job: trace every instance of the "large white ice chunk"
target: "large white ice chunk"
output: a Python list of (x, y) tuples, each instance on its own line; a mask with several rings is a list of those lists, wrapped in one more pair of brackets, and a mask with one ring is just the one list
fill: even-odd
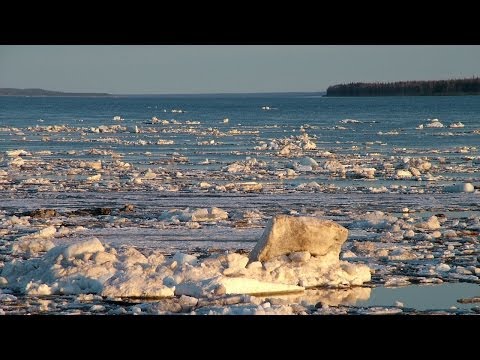
[(86, 253), (90, 253), (103, 252), (105, 249), (101, 242), (96, 238), (70, 245), (66, 248), (63, 253), (65, 258), (77, 257)]
[(342, 226), (330, 220), (324, 220), (312, 217), (297, 217), (285, 215), (275, 215), (269, 222), (262, 236), (250, 254), (250, 261), (264, 261), (285, 254), (293, 252), (306, 251), (314, 255), (321, 256), (331, 255), (338, 260), (341, 247), (347, 238), (348, 234), (348, 230)]

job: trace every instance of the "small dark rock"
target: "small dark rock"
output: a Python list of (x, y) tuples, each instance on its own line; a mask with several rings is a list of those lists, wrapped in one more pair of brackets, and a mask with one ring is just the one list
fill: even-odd
[(111, 208), (94, 208), (92, 209), (80, 209), (73, 211), (68, 215), (72, 216), (92, 216), (109, 215), (113, 212)]
[(214, 294), (218, 296), (219, 295), (225, 295), (226, 293), (226, 288), (222, 285), (220, 285), (215, 289)]
[(182, 312), (182, 306), (179, 304), (178, 299), (163, 299), (159, 301), (151, 304), (150, 307), (150, 311), (155, 312), (163, 312), (178, 313)]
[(132, 204), (127, 204), (119, 210), (122, 212), (124, 212), (129, 213), (134, 211), (135, 206)]
[(319, 302), (315, 304), (315, 308), (319, 309), (317, 308), (323, 308), (323, 303), (321, 302)]
[(292, 304), (291, 306), (293, 313), (298, 314), (304, 313), (307, 312), (307, 309), (303, 306), (299, 304)]
[(35, 209), (37, 210), (29, 211), (19, 214), (22, 216), (29, 216), (33, 218), (49, 218), (53, 217), (58, 216), (58, 212), (54, 209)]
[(468, 298), (462, 298), (457, 300), (457, 302), (464, 304), (471, 303), (480, 303), (480, 296), (476, 297)]
[(112, 209), (110, 208), (95, 208), (94, 211), (93, 215), (110, 215), (112, 213)]

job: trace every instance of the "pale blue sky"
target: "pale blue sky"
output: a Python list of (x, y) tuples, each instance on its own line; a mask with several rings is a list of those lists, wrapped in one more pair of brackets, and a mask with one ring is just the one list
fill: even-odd
[(52, 90), (82, 92), (107, 92), (116, 94), (175, 93), (267, 92), (300, 91), (323, 91), (330, 85), (346, 82), (444, 79), (480, 75), (480, 46), (386, 46), (382, 45), (328, 46), (273, 46), (255, 45), (177, 46), (173, 45), (143, 46), (50, 46), (43, 45), (23, 46), (0, 46), (0, 87), (37, 88)]

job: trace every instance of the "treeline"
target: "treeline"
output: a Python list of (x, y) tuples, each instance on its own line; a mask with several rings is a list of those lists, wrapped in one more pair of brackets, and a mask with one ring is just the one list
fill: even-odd
[(77, 93), (67, 92), (53, 91), (33, 88), (29, 89), (7, 88), (0, 88), (0, 96), (111, 96), (107, 93)]
[(360, 83), (339, 84), (328, 87), (326, 96), (421, 96), (452, 95), (480, 95), (480, 77), (473, 77), (473, 78), (427, 81), (411, 81), (366, 83)]

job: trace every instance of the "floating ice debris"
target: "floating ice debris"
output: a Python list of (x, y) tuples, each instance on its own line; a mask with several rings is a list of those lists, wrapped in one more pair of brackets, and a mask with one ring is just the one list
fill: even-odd
[(143, 174), (143, 178), (149, 180), (155, 179), (157, 176), (158, 175), (154, 172), (149, 168), (148, 168), (146, 172)]
[(11, 166), (20, 167), (24, 165), (26, 163), (24, 159), (20, 157), (14, 157), (14, 159), (9, 162), (10, 167)]
[(87, 180), (86, 181), (91, 183), (100, 181), (100, 180), (102, 176), (101, 174), (97, 174), (92, 176), (87, 177)]
[(40, 178), (30, 178), (32, 179), (27, 179), (22, 181), (21, 183), (25, 185), (48, 185), (52, 182), (48, 179)]
[(366, 168), (355, 166), (354, 168), (347, 172), (347, 177), (359, 178), (374, 179), (376, 170), (375, 168)]
[(29, 236), (31, 238), (49, 238), (54, 236), (56, 232), (56, 228), (52, 225), (51, 225)]
[(419, 228), (420, 228), (428, 230), (438, 230), (441, 226), (437, 216), (433, 215), (427, 221), (418, 223), (416, 226)]
[(387, 187), (383, 186), (379, 187), (369, 187), (368, 190), (372, 193), (385, 193), (389, 192), (389, 189)]
[(171, 145), (175, 143), (174, 140), (158, 139), (160, 140), (157, 140), (156, 144), (159, 145)]
[(243, 182), (245, 183), (241, 183), (235, 184), (235, 188), (236, 186), (240, 191), (247, 192), (258, 192), (262, 190), (263, 189), (263, 185), (261, 183), (253, 182)]
[(408, 179), (412, 177), (413, 175), (411, 171), (407, 170), (397, 170), (396, 175), (397, 178), (402, 179)]
[(462, 298), (457, 300), (457, 302), (464, 304), (476, 303), (480, 303), (480, 296), (474, 296), (476, 297), (466, 298)]
[(345, 165), (341, 164), (338, 160), (328, 160), (323, 164), (323, 168), (327, 170), (332, 173), (337, 173), (344, 174), (346, 173), (346, 169)]
[(262, 106), (262, 110), (270, 110), (273, 109), (269, 106)]
[(442, 128), (445, 126), (439, 121), (440, 120), (435, 118), (433, 119), (428, 119), (430, 122), (425, 125), (425, 127), (432, 128)]
[(82, 161), (79, 163), (79, 167), (82, 168), (87, 168), (97, 170), (101, 170), (102, 168), (102, 161), (100, 160), (96, 161)]
[(318, 168), (319, 164), (313, 158), (309, 157), (304, 157), (300, 162), (300, 164), (305, 166), (309, 166), (313, 169), (314, 169)]
[(212, 187), (212, 185), (210, 183), (206, 182), (200, 182), (199, 185), (200, 188), (203, 189), (207, 189)]
[(228, 123), (229, 122), (229, 118), (224, 118), (223, 121), (223, 123)]
[(191, 220), (196, 222), (215, 221), (224, 220), (228, 218), (228, 213), (225, 211), (216, 207), (212, 207), (214, 208), (206, 209), (198, 209), (193, 212), (191, 216)]
[(1, 294), (0, 292), (0, 303), (5, 303), (12, 302), (17, 300), (17, 297), (13, 295), (9, 294)]
[(10, 157), (27, 156), (31, 156), (31, 153), (28, 152), (22, 149), (17, 149), (19, 150), (14, 150), (6, 151), (6, 155)]
[(344, 124), (355, 123), (361, 123), (361, 121), (354, 119), (347, 119), (349, 118), (341, 120), (338, 122)]
[(322, 187), (321, 185), (314, 181), (311, 181), (313, 182), (299, 184), (296, 189), (299, 190), (309, 190), (307, 191), (317, 190), (319, 191), (324, 190), (325, 187)]
[(125, 119), (120, 116), (117, 115), (113, 117), (113, 120), (116, 121), (122, 121)]
[(453, 123), (449, 125), (449, 128), (463, 128), (465, 125), (461, 122), (456, 122), (458, 123)]
[(451, 268), (448, 264), (442, 263), (438, 265), (435, 268), (436, 271), (441, 272), (448, 272), (452, 269)]
[[(388, 254), (388, 259), (391, 260), (397, 261), (410, 260), (416, 259), (418, 257), (414, 253), (406, 249), (402, 248), (398, 248), (393, 250)], [(406, 282), (406, 280), (402, 278), (402, 282)]]
[(403, 310), (399, 308), (395, 308), (375, 307), (370, 307), (370, 308), (363, 310), (362, 310), (357, 313), (364, 315), (393, 315), (398, 314), (403, 312)]
[(359, 215), (358, 218), (351, 223), (351, 228), (362, 228), (360, 229), (366, 228), (385, 229), (389, 227), (399, 219), (394, 216), (385, 213), (381, 211), (374, 211), (372, 212), (368, 212), (364, 214)]
[(475, 190), (474, 186), (470, 183), (464, 183), (462, 184), (455, 184), (447, 186), (444, 187), (444, 192), (453, 193), (461, 193), (459, 192), (471, 193), (475, 191)]
[(183, 113), (186, 111), (179, 109), (172, 109), (171, 112), (174, 113)]
[(214, 222), (228, 219), (228, 213), (220, 208), (214, 207), (212, 208), (203, 208), (192, 210), (188, 208), (183, 210), (176, 209), (165, 211), (161, 214), (160, 219), (164, 221), (199, 222)]
[(392, 130), (387, 132), (383, 132), (381, 131), (377, 132), (378, 135), (398, 135), (400, 134), (398, 130)]

